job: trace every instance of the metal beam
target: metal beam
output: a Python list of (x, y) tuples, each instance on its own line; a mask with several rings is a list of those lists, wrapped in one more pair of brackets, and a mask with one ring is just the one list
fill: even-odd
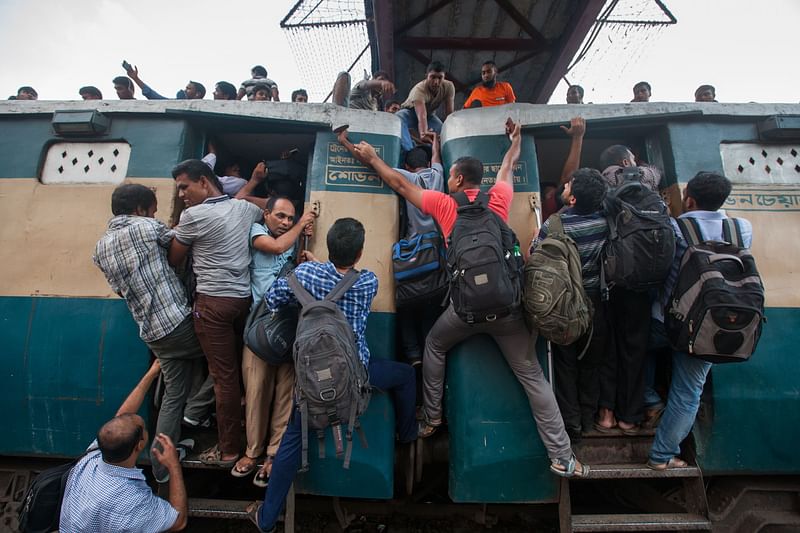
[(377, 53), (373, 52), (373, 58), (377, 58), (377, 69), (373, 59), (373, 71), (380, 70), (384, 70), (389, 73), (392, 80), (396, 80), (396, 74), (394, 70), (394, 35), (393, 26), (394, 22), (393, 7), (393, 0), (367, 0), (373, 2), (374, 27), (377, 45)]
[[(498, 67), (497, 72), (499, 74), (511, 68), (527, 61), (539, 55), (543, 51), (534, 51), (519, 56), (512, 61), (504, 65)], [(482, 81), (482, 78), (479, 76), (469, 81), (469, 85), (473, 86)]]
[(539, 42), (532, 39), (475, 38), (469, 37), (420, 37), (398, 36), (396, 42), (398, 47), (405, 49), (450, 50), (480, 50), (503, 51), (523, 51), (532, 50), (541, 51), (546, 47)]
[(399, 35), (405, 32), (418, 24), (449, 4), (450, 4), (455, 0), (440, 0), (439, 2), (431, 6), (420, 14), (412, 19), (396, 30), (396, 34)]
[[(408, 54), (422, 65), (427, 66), (431, 61), (431, 57), (425, 55), (418, 50), (414, 49), (402, 49)], [(445, 78), (453, 83), (457, 92), (467, 93), (471, 88), (458, 79), (453, 76), (450, 72), (446, 72)]]
[(519, 12), (513, 4), (508, 0), (495, 0), (496, 3), (533, 39), (545, 44), (546, 40), (544, 37), (531, 23), (526, 16)]

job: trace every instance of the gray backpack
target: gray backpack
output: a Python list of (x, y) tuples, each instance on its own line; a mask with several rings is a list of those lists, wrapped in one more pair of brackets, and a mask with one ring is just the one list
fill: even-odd
[[(337, 457), (344, 455), (343, 467), (348, 469), (352, 450), (352, 435), (354, 429), (358, 429), (364, 448), (366, 443), (357, 421), (366, 410), (370, 397), (367, 369), (360, 360), (352, 327), (335, 301), (354, 285), (361, 273), (354, 269), (347, 272), (344, 276), (323, 300), (317, 300), (303, 287), (293, 272), (288, 277), (288, 284), (301, 305), (294, 347), (296, 386), (296, 397), (301, 413), (302, 449), (302, 471), (308, 470), (308, 427), (317, 431), (320, 458), (324, 458), (324, 430), (330, 426), (333, 434)], [(342, 426), (345, 426), (346, 451), (343, 446)]]
[(523, 301), (526, 317), (530, 325), (538, 330), (541, 335), (556, 344), (569, 345), (581, 338), (592, 326), (593, 306), (583, 287), (581, 260), (575, 242), (565, 234), (561, 217), (557, 212), (549, 218), (549, 230), (546, 238), (540, 242), (529, 257), (524, 269), (525, 281)]

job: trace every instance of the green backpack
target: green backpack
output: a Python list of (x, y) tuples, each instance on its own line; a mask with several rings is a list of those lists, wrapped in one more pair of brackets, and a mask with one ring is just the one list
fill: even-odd
[(593, 307), (583, 287), (581, 262), (575, 241), (565, 234), (560, 214), (554, 214), (549, 219), (549, 234), (536, 247), (528, 259), (524, 269), (525, 279), (523, 303), (527, 322), (547, 339), (559, 345), (569, 345), (581, 338), (592, 326)]

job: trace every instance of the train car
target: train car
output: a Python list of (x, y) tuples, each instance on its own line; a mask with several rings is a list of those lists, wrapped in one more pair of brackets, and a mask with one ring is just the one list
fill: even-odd
[[(362, 266), (377, 273), (381, 285), (368, 322), (367, 335), (372, 357), (395, 358), (394, 292), (389, 249), (398, 236), (398, 199), (375, 174), (351, 157), (338, 143), (330, 128), (348, 123), (353, 141), (368, 140), (392, 165), (400, 162), (400, 121), (389, 114), (349, 110), (325, 104), (184, 101), (102, 102), (0, 102), (0, 207), (4, 256), (0, 281), (0, 320), (3, 342), (0, 382), (7, 429), (0, 451), (9, 488), (24, 485), (36, 461), (77, 456), (146, 370), (151, 358), (125, 306), (91, 262), (92, 251), (110, 216), (110, 191), (125, 180), (156, 188), (162, 221), (174, 218), (174, 184), (169, 171), (180, 160), (201, 156), (210, 137), (246, 168), (261, 160), (275, 160), (292, 147), (306, 174), (298, 185), (307, 207), (319, 210), (318, 231), (309, 246), (320, 259), (326, 258), (323, 234), (332, 221), (345, 215), (361, 219), (368, 233)], [(582, 166), (596, 166), (600, 150), (611, 144), (628, 144), (639, 157), (662, 169), (676, 206), (680, 188), (699, 170), (723, 171), (735, 184), (727, 209), (754, 222), (753, 251), (766, 285), (768, 321), (756, 355), (746, 364), (714, 367), (693, 434), (696, 466), (686, 490), (709, 504), (684, 506), (697, 528), (750, 531), (741, 511), (758, 500), (764, 524), (799, 523), (795, 500), (800, 464), (793, 451), (800, 434), (800, 410), (793, 357), (800, 303), (792, 227), (800, 214), (800, 105), (650, 103), (582, 106), (515, 105), (457, 112), (446, 119), (442, 139), (445, 168), (459, 156), (472, 155), (484, 161), (485, 187), (490, 187), (508, 144), (502, 126), (508, 116), (523, 123), (522, 157), (514, 172), (515, 194), (509, 221), (525, 247), (537, 228), (542, 184), (558, 180), (569, 143), (559, 128), (579, 110), (588, 121)], [(455, 348), (448, 359), (446, 405), (449, 430), (417, 445), (414, 466), (396, 464), (391, 401), (376, 393), (363, 420), (369, 447), (354, 446), (352, 468), (344, 471), (331, 449), (322, 460), (311, 447), (311, 470), (296, 481), (297, 493), (395, 503), (399, 513), (424, 500), (432, 479), (446, 469), (442, 484), (450, 502), (465, 506), (478, 504), (485, 524), (493, 505), (560, 503), (561, 530), (589, 530), (598, 519), (576, 517), (569, 500), (580, 503), (582, 489), (552, 476), (523, 392), (490, 339), (474, 337)], [(210, 482), (208, 469), (186, 477), (195, 515), (242, 516), (235, 502), (259, 494), (232, 486), (226, 471)], [(619, 467), (611, 455), (624, 450), (628, 461), (642, 461), (649, 437), (634, 439), (584, 439), (577, 451), (591, 464), (616, 464), (617, 468), (598, 469), (597, 482), (647, 475), (642, 468)], [(664, 522), (663, 514), (638, 521), (689, 529), (685, 521)], [(665, 506), (666, 498), (634, 499), (639, 507)], [(621, 479), (621, 489), (642, 497), (640, 486)], [(18, 500), (11, 496), (2, 508), (9, 521)], [(537, 355), (547, 369), (547, 348), (540, 342)]]

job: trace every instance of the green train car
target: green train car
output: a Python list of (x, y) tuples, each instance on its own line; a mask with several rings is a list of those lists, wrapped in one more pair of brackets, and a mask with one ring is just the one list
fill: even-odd
[[(362, 220), (368, 233), (362, 266), (377, 273), (380, 284), (366, 333), (373, 358), (395, 358), (395, 322), (390, 250), (398, 234), (399, 202), (394, 192), (339, 145), (330, 128), (348, 123), (353, 141), (368, 140), (389, 163), (399, 164), (400, 121), (390, 114), (350, 110), (326, 104), (173, 101), (0, 102), (0, 228), (3, 256), (0, 266), (0, 389), (0, 409), (7, 414), (0, 455), (7, 472), (31, 467), (30, 461), (79, 455), (148, 367), (151, 358), (123, 301), (113, 294), (90, 256), (110, 217), (110, 191), (124, 181), (154, 186), (159, 202), (158, 217), (167, 222), (174, 206), (174, 184), (169, 171), (180, 160), (201, 156), (210, 137), (247, 166), (261, 160), (275, 160), (285, 149), (298, 148), (297, 159), (306, 163), (305, 202), (319, 211), (318, 230), (309, 248), (324, 261), (326, 228), (336, 219), (348, 215)], [(569, 143), (559, 128), (579, 110), (588, 123), (581, 166), (596, 166), (599, 152), (610, 144), (628, 144), (642, 158), (662, 169), (675, 205), (682, 186), (700, 169), (724, 172), (735, 185), (726, 207), (730, 215), (749, 218), (754, 228), (753, 250), (767, 289), (767, 324), (756, 355), (746, 364), (714, 367), (692, 437), (699, 472), (718, 484), (727, 504), (715, 507), (714, 483), (709, 486), (704, 526), (731, 532), (737, 502), (749, 508), (762, 492), (780, 496), (774, 510), (795, 525), (800, 461), (795, 451), (800, 438), (800, 404), (795, 345), (800, 324), (800, 255), (795, 227), (800, 223), (800, 105), (652, 103), (580, 106), (523, 104), (455, 112), (446, 120), (442, 136), (444, 165), (469, 154), (484, 161), (484, 186), (490, 188), (508, 144), (502, 125), (508, 116), (523, 123), (523, 153), (515, 172), (515, 193), (509, 221), (525, 247), (537, 227), (542, 183), (558, 181)], [(569, 485), (552, 476), (524, 394), (491, 340), (476, 336), (455, 348), (448, 359), (446, 401), (449, 435), (417, 446), (413, 469), (395, 463), (393, 408), (387, 396), (375, 394), (363, 422), (370, 447), (354, 446), (352, 468), (344, 471), (331, 450), (320, 460), (313, 449), (311, 470), (297, 480), (296, 491), (303, 494), (401, 502), (431, 470), (446, 468), (448, 498), (456, 504), (536, 504), (562, 502), (561, 530), (580, 529), (578, 522), (569, 522)], [(609, 462), (585, 444), (583, 449), (592, 462)], [(547, 348), (540, 342), (538, 357), (546, 365)], [(202, 487), (190, 487), (190, 493), (203, 497)]]

